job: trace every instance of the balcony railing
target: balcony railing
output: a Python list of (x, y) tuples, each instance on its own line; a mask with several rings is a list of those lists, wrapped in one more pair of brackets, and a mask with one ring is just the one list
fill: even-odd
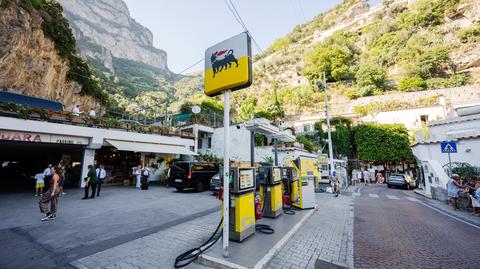
[(80, 126), (85, 127), (110, 129), (121, 130), (129, 132), (164, 135), (165, 136), (174, 136), (193, 139), (194, 138), (192, 134), (187, 132), (175, 131), (165, 127), (141, 124), (130, 121), (126, 122), (106, 117), (92, 117), (87, 115), (81, 116), (77, 116), (65, 111), (53, 111), (41, 108), (31, 107), (21, 105), (13, 103), (0, 103), (0, 116), (11, 117), (15, 118), (41, 121)]

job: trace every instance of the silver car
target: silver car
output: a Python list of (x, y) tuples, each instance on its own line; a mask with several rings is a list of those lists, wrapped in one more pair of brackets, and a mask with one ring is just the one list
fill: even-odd
[(407, 172), (406, 174), (393, 174), (388, 177), (386, 183), (387, 183), (387, 187), (390, 188), (393, 186), (403, 187), (407, 189), (412, 189), (416, 187), (416, 184), (414, 178), (412, 174)]

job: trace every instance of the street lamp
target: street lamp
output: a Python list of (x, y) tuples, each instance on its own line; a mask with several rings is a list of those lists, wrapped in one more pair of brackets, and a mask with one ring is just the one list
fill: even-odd
[[(325, 99), (325, 108), (327, 127), (328, 136), (329, 156), (329, 163), (330, 175), (333, 176), (334, 165), (333, 158), (333, 149), (331, 135), (330, 116), (329, 118), (328, 103), (327, 88), (326, 77), (325, 72), (323, 72), (323, 83)], [(317, 80), (316, 85), (321, 91), (322, 82), (318, 81)]]

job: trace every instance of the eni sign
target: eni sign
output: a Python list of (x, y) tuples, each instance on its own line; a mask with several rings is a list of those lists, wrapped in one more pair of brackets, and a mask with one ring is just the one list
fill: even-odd
[(206, 95), (211, 97), (220, 94), (225, 90), (230, 90), (232, 91), (242, 89), (248, 87), (252, 84), (252, 71), (251, 48), (251, 39), (248, 33), (244, 32), (219, 43), (207, 49), (205, 53), (205, 66), (204, 77), (205, 85), (204, 89)]

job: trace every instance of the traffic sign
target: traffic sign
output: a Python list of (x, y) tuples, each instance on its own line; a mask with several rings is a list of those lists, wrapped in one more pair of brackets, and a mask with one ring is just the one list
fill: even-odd
[(228, 90), (234, 91), (248, 87), (252, 84), (252, 64), (251, 39), (248, 33), (244, 32), (221, 42), (207, 49), (205, 53), (204, 88), (205, 94), (211, 97), (221, 94), (223, 91)]
[(446, 142), (441, 142), (441, 149), (442, 153), (457, 153), (457, 147), (456, 142), (450, 141), (444, 141)]

